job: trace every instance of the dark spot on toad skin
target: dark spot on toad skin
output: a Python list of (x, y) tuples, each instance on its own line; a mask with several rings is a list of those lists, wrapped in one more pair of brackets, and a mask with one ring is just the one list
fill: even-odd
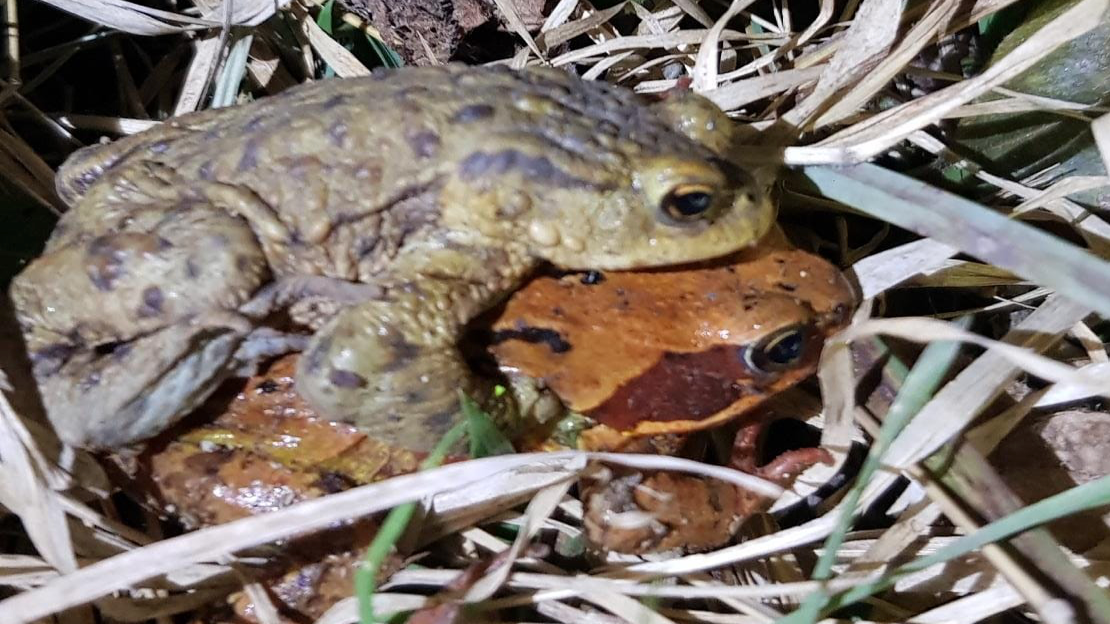
[(114, 361), (118, 362), (126, 359), (133, 349), (133, 344), (129, 342), (122, 342), (116, 343), (110, 346), (110, 354)]
[(252, 138), (247, 140), (244, 146), (242, 155), (237, 166), (237, 171), (249, 171), (254, 169), (258, 164), (258, 155), (260, 147), (260, 141), (256, 138)]
[(280, 390), (280, 385), (272, 379), (264, 379), (257, 387), (257, 391), (261, 394), (271, 394)]
[(328, 376), (329, 382), (336, 387), (348, 389), (361, 388), (365, 387), (368, 383), (364, 377), (352, 371), (341, 369), (332, 369)]
[(430, 415), (424, 418), (424, 425), (432, 432), (443, 432), (450, 428), (456, 417), (456, 411), (446, 411)]
[(186, 259), (185, 266), (185, 272), (188, 279), (197, 279), (200, 275), (201, 271), (199, 266), (196, 263), (192, 257)]
[(212, 181), (213, 175), (214, 162), (210, 160), (202, 164), (198, 169), (197, 174), (200, 179), (206, 181)]
[(344, 104), (348, 101), (350, 96), (344, 93), (340, 93), (332, 96), (321, 105), (324, 110), (331, 110)]
[(129, 251), (119, 243), (126, 242), (113, 235), (104, 235), (91, 240), (87, 249), (87, 276), (96, 289), (102, 292), (108, 292), (114, 289), (116, 281), (124, 274), (124, 267)]
[(776, 284), (776, 287), (784, 291), (789, 292), (794, 292), (797, 290), (798, 286), (795, 284), (784, 282), (780, 282)]
[(516, 329), (500, 330), (494, 332), (491, 343), (495, 345), (511, 340), (520, 340), (534, 344), (545, 344), (554, 353), (558, 354), (570, 351), (572, 346), (559, 332), (552, 329), (520, 325)]
[(394, 412), (390, 413), (386, 416), (386, 420), (391, 423), (399, 423), (403, 420), (403, 416), (400, 414)]
[(76, 345), (64, 343), (54, 343), (30, 354), (30, 358), (33, 369), (33, 374), (38, 378), (45, 378), (54, 375), (70, 357), (79, 350)]
[(161, 289), (157, 286), (150, 286), (143, 290), (141, 303), (137, 310), (137, 315), (141, 318), (149, 318), (161, 315), (163, 311), (164, 295)]
[(383, 338), (383, 348), (388, 349), (389, 362), (381, 367), (384, 372), (395, 372), (404, 369), (413, 359), (418, 358), (421, 354), (421, 349), (416, 345), (409, 342), (402, 336), (395, 332), (391, 332)]
[(440, 146), (440, 138), (438, 134), (432, 131), (426, 130), (407, 135), (406, 138), (411, 148), (418, 157), (423, 159), (433, 157), (437, 153)]
[(328, 135), (333, 145), (340, 148), (344, 147), (346, 138), (348, 133), (348, 126), (343, 120), (337, 120), (330, 125), (328, 129)]
[(258, 130), (262, 125), (267, 118), (265, 115), (258, 115), (253, 118), (247, 122), (244, 126), (244, 131), (249, 132), (254, 132)]
[(237, 255), (235, 260), (235, 264), (238, 271), (242, 272), (246, 272), (249, 268), (253, 262), (252, 258), (242, 255)]
[(495, 110), (492, 105), (484, 104), (471, 104), (460, 109), (451, 117), (450, 121), (454, 123), (466, 123), (489, 118), (494, 114)]
[(529, 181), (560, 188), (585, 188), (599, 190), (609, 190), (612, 185), (603, 185), (573, 175), (557, 167), (546, 156), (532, 156), (513, 149), (506, 149), (496, 152), (475, 152), (466, 157), (459, 165), (459, 173), (462, 178), (472, 180), (490, 176), (498, 176), (516, 172)]
[(380, 238), (375, 236), (371, 237), (361, 237), (356, 240), (354, 249), (356, 257), (360, 259), (364, 258), (372, 253), (376, 249), (380, 242)]

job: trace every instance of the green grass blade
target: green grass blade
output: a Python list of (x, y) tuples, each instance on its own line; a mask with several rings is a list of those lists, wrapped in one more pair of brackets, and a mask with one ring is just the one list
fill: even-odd
[(933, 566), (957, 559), (986, 545), (1003, 540), (1056, 519), (1077, 513), (1110, 505), (1110, 476), (1106, 476), (1042, 500), (1001, 519), (986, 525), (979, 530), (957, 540), (929, 555), (900, 566), (881, 578), (846, 591), (835, 598), (829, 605), (833, 609), (848, 605), (891, 587), (900, 579)]
[[(816, 565), (812, 576), (813, 580), (824, 580), (831, 577), (833, 565), (854, 517), (854, 512), (871, 477), (881, 467), (881, 458), (892, 441), (935, 393), (959, 351), (960, 343), (952, 341), (939, 341), (930, 344), (922, 353), (914, 367), (905, 375), (905, 379), (883, 422), (879, 435), (874, 442), (854, 484), (841, 503), (841, 512), (836, 525), (826, 540), (822, 554)], [(778, 624), (810, 624), (815, 623), (830, 597), (826, 592), (815, 592), (808, 597), (797, 610), (778, 620)], [(966, 327), (969, 320), (965, 319), (960, 323)], [(890, 360), (902, 366), (895, 357)]]
[[(387, 515), (367, 550), (364, 565), (357, 570), (355, 577), (355, 594), (358, 598), (360, 622), (364, 624), (375, 624), (380, 621), (375, 614), (373, 608), (373, 595), (376, 590), (378, 572), (393, 547), (403, 534), (416, 509), (416, 503), (407, 503), (391, 510)], [(441, 465), (450, 449), (454, 447), (467, 431), (467, 424), (465, 420), (448, 431), (420, 466), (421, 471)]]
[(873, 164), (863, 164), (849, 167), (803, 167), (803, 173), (823, 195), (882, 220), (957, 248), (971, 255), (1057, 291), (1062, 295), (1110, 317), (1110, 263), (1074, 245), (1031, 226), (1011, 219), (977, 203)]

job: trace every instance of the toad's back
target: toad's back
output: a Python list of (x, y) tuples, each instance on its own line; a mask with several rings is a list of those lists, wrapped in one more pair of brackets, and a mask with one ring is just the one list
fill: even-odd
[[(289, 241), (323, 243), (337, 226), (354, 223), (419, 195), (451, 178), (478, 189), (494, 187), (506, 177), (516, 177), (514, 185), (538, 193), (558, 187), (588, 198), (626, 184), (638, 161), (662, 155), (705, 160), (713, 154), (673, 129), (671, 123), (631, 92), (597, 81), (583, 81), (558, 70), (517, 71), (450, 66), (378, 72), (365, 78), (316, 82), (233, 109), (215, 109), (172, 119), (154, 130), (76, 153), (58, 173), (58, 191), (72, 206), (101, 180), (125, 177), (136, 162), (153, 162), (172, 168), (179, 181), (218, 182), (252, 190), (281, 222)], [(90, 206), (90, 218), (103, 224), (103, 212)], [(429, 202), (416, 202), (425, 213)]]

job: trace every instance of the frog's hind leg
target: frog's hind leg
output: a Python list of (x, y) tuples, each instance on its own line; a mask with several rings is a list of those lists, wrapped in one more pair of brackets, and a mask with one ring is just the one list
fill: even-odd
[(86, 240), (74, 239), (48, 250), (13, 281), (12, 294), (47, 413), (63, 441), (80, 447), (109, 448), (154, 436), (197, 405), (240, 364), (235, 358), (252, 332), (252, 323), (234, 310), (270, 279), (265, 257), (245, 221), (222, 210), (194, 204), (174, 208), (136, 207), (126, 225)]

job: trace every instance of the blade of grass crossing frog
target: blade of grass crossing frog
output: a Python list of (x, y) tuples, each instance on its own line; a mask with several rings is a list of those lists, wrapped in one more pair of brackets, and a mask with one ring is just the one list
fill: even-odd
[[(381, 524), (378, 531), (366, 552), (364, 565), (357, 570), (354, 581), (355, 593), (359, 602), (359, 617), (361, 624), (374, 624), (388, 620), (378, 618), (373, 609), (373, 595), (376, 589), (378, 572), (394, 545), (402, 536), (406, 527), (416, 510), (416, 503), (406, 503), (391, 510)], [(455, 446), (467, 431), (467, 423), (463, 420), (447, 432), (425, 460), (420, 464), (421, 471), (441, 465), (451, 448)]]
[(510, 441), (503, 435), (492, 418), (483, 411), (472, 398), (460, 390), (459, 395), (462, 412), (468, 427), (468, 437), (470, 444), (470, 457), (476, 458), (514, 453), (515, 451)]
[(233, 45), (221, 69), (216, 81), (216, 85), (212, 100), (211, 108), (217, 108), (230, 106), (235, 103), (239, 89), (246, 72), (249, 51), (254, 37), (248, 34), (238, 39)]
[[(854, 483), (840, 506), (841, 513), (833, 530), (825, 541), (824, 548), (812, 575), (813, 580), (825, 580), (829, 578), (865, 487), (874, 473), (879, 469), (882, 456), (893, 440), (935, 393), (958, 353), (961, 345), (954, 341), (939, 341), (930, 344), (922, 353), (914, 367), (907, 373), (898, 358), (892, 357), (887, 365), (891, 374), (897, 378), (904, 375), (904, 380), (883, 421), (882, 426)], [(797, 610), (778, 620), (778, 624), (811, 624), (816, 622), (831, 597), (823, 590), (810, 595)], [(970, 319), (966, 317), (955, 323), (965, 329), (970, 323)]]
[(1110, 316), (1110, 263), (1078, 247), (1026, 224), (1008, 218), (977, 203), (875, 165), (864, 164), (842, 168), (810, 166), (803, 168), (803, 174), (823, 195), (882, 220), (946, 244), (1044, 286), (1052, 288), (1065, 297), (1089, 306), (1104, 316)]
[(901, 579), (936, 565), (942, 564), (964, 556), (988, 544), (1000, 541), (1060, 518), (1077, 513), (1110, 505), (1110, 476), (1105, 476), (1096, 480), (1077, 486), (1028, 506), (1006, 517), (986, 525), (978, 531), (960, 538), (930, 555), (922, 557), (901, 566), (880, 578), (868, 583), (863, 583), (833, 598), (828, 605), (826, 612), (846, 606), (892, 587)]

